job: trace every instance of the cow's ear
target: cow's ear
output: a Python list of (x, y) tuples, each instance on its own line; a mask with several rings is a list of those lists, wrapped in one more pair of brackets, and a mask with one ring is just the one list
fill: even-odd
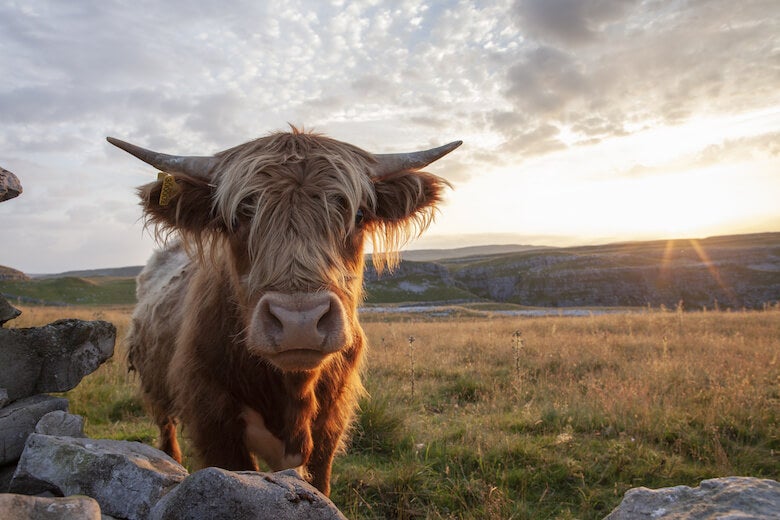
[(424, 172), (406, 170), (374, 179), (375, 197), (375, 206), (368, 211), (366, 222), (367, 230), (371, 233), (374, 246), (373, 261), (379, 272), (384, 267), (393, 267), (398, 262), (398, 251), (408, 240), (421, 234), (432, 222), (437, 206), (441, 202), (444, 190), (450, 186), (447, 181), (435, 175)]
[(221, 221), (214, 213), (213, 207), (214, 185), (202, 179), (180, 174), (161, 174), (159, 180), (142, 186), (137, 189), (140, 198), (146, 222), (154, 227), (158, 235), (165, 235), (175, 231), (180, 231), (188, 234), (201, 235), (206, 232), (222, 230), (224, 226)]
[(441, 200), (444, 189), (450, 186), (445, 180), (437, 176), (425, 172), (403, 171), (374, 180), (374, 185), (376, 197), (375, 217), (389, 224), (397, 223), (401, 225), (409, 219), (416, 219), (419, 213), (430, 213)]

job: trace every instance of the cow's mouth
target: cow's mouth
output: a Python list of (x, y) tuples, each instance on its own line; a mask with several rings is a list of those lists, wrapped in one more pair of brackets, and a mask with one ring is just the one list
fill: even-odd
[(279, 368), (284, 371), (302, 371), (313, 370), (319, 366), (329, 354), (321, 350), (307, 349), (303, 348), (301, 349), (291, 349), (282, 351), (268, 356), (270, 361)]

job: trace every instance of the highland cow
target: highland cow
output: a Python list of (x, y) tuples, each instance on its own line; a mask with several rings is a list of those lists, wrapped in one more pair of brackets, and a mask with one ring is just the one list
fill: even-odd
[(200, 465), (236, 470), (256, 470), (260, 459), (273, 471), (295, 468), (327, 496), (333, 457), (342, 446), (363, 389), (359, 375), (366, 342), (356, 311), (363, 298), (364, 241), (368, 239), (388, 253), (372, 255), (378, 270), (395, 264), (399, 246), (428, 226), (448, 182), (420, 169), (460, 146), (460, 141), (422, 152), (373, 155), (347, 143), (294, 129), (288, 133), (275, 133), (210, 156), (174, 156), (151, 151), (109, 137), (108, 141), (162, 171), (157, 180), (138, 189), (145, 218), (166, 245), (150, 261), (138, 278), (138, 301), (127, 338), (129, 366), (140, 374), (143, 393), (161, 433), (161, 448), (179, 462), (182, 459), (175, 432), (180, 419)]

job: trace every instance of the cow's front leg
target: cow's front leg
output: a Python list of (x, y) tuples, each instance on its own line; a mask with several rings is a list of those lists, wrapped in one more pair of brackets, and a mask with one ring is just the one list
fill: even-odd
[(307, 466), (310, 476), (311, 483), (326, 496), (330, 496), (330, 483), (332, 463), (342, 435), (343, 428), (341, 432), (329, 431), (314, 432), (317, 439)]
[(331, 469), (335, 455), (341, 447), (345, 433), (352, 421), (356, 404), (354, 394), (346, 392), (339, 401), (325, 401), (314, 422), (312, 429), (312, 436), (315, 440), (312, 452), (307, 467), (309, 471), (311, 483), (325, 495), (329, 496), (330, 488)]

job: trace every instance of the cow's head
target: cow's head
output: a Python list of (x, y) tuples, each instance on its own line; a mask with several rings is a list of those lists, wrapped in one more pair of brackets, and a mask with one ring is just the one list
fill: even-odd
[(285, 371), (311, 370), (352, 342), (360, 331), (356, 320), (357, 306), (361, 301), (364, 241), (370, 236), (376, 248), (390, 253), (373, 255), (378, 270), (396, 260), (394, 254), (407, 239), (427, 228), (447, 182), (436, 176), (419, 170), (462, 144), (458, 141), (435, 149), (405, 154), (371, 154), (351, 145), (315, 134), (300, 132), (293, 128), (293, 132), (272, 134), (210, 156), (174, 156), (153, 152), (109, 137), (108, 141), (164, 172), (168, 177), (138, 188), (146, 218), (162, 235), (175, 231), (208, 262), (228, 269), (233, 297), (244, 312), (247, 348)]

